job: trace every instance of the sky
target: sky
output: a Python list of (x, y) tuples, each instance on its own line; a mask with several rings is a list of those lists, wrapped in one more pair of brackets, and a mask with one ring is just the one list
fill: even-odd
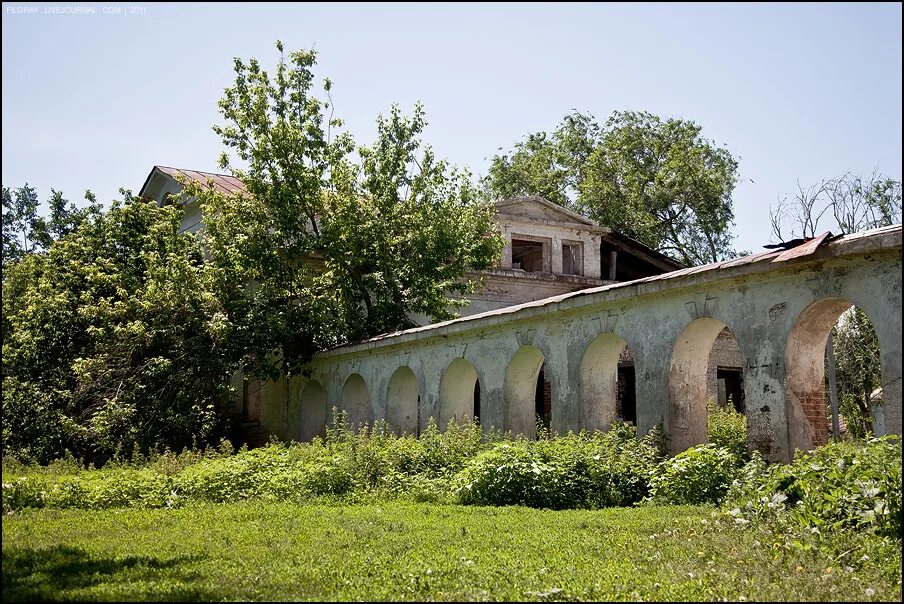
[(210, 127), (220, 121), (216, 102), (233, 80), (233, 57), (257, 57), (266, 68), (275, 65), (277, 38), (289, 49), (317, 49), (317, 75), (331, 78), (337, 115), (361, 144), (373, 141), (375, 117), (397, 103), (408, 112), (418, 100), (424, 104), (429, 122), (425, 137), (439, 156), (484, 176), (493, 156), (532, 132), (552, 129), (572, 110), (590, 112), (602, 122), (615, 110), (641, 110), (698, 123), (704, 137), (729, 150), (739, 161), (740, 180), (733, 194), (738, 249), (757, 251), (770, 240), (769, 207), (798, 187), (847, 172), (870, 174), (875, 169), (900, 181), (902, 170), (902, 4), (425, 4), (175, 5), (137, 2), (121, 4), (3, 2), (2, 21), (2, 186), (33, 185), (44, 199), (54, 187), (75, 202), (89, 188), (104, 202), (119, 197), (120, 186), (138, 191), (154, 164), (216, 172), (222, 143)]

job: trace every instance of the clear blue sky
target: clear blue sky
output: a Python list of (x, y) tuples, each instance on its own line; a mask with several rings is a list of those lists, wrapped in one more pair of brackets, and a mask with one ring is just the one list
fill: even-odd
[[(210, 128), (219, 118), (215, 102), (232, 79), (232, 57), (257, 57), (268, 66), (276, 61), (275, 39), (282, 39), (290, 49), (315, 47), (319, 52), (318, 74), (332, 78), (338, 114), (361, 143), (372, 140), (374, 117), (396, 101), (409, 110), (416, 100), (424, 102), (430, 124), (426, 137), (439, 155), (484, 175), (494, 152), (533, 131), (552, 129), (571, 108), (591, 112), (603, 121), (613, 110), (634, 109), (693, 120), (702, 125), (704, 136), (726, 146), (740, 161), (741, 181), (734, 194), (738, 248), (755, 249), (769, 240), (768, 206), (794, 190), (798, 178), (803, 184), (850, 170), (868, 173), (875, 167), (900, 180), (902, 168), (902, 12), (900, 4), (704, 5), (525, 4), (521, 5), (270, 5), (174, 6), (138, 2), (126, 4), (3, 3), (2, 24), (2, 183), (6, 186), (35, 185), (44, 198), (54, 186), (75, 201), (89, 187), (106, 203), (124, 186), (138, 191), (153, 164), (214, 171), (222, 144)], [(95, 7), (97, 14), (51, 14), (47, 7)], [(122, 7), (121, 14), (103, 15), (103, 6)], [(21, 14), (22, 7), (38, 7), (37, 14)]]

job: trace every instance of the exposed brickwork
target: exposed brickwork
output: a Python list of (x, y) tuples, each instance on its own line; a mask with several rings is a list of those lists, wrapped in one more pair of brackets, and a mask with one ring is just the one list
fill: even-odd
[(824, 392), (819, 391), (801, 394), (799, 398), (801, 403), (802, 408), (813, 430), (813, 446), (825, 445), (828, 441), (829, 427), (826, 409)]

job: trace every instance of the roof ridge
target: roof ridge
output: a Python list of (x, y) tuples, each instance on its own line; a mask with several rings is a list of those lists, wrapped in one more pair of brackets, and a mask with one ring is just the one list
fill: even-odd
[(180, 168), (173, 166), (167, 166), (156, 164), (155, 163), (154, 168), (174, 170), (182, 172), (195, 172), (201, 174), (224, 177), (227, 178), (237, 179), (239, 178), (231, 174), (212, 172), (201, 170), (185, 168)]

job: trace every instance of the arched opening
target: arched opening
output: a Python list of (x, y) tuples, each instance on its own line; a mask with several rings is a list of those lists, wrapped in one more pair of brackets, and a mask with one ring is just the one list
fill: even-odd
[(361, 425), (370, 421), (370, 397), (368, 388), (362, 376), (356, 373), (352, 373), (346, 380), (342, 389), (341, 396), (340, 409), (346, 412), (348, 424), (351, 429), (357, 431)]
[(738, 409), (744, 409), (742, 360), (737, 343), (729, 328), (718, 319), (702, 318), (691, 322), (680, 334), (673, 348), (670, 362), (669, 385), (669, 424), (668, 429), (671, 452), (677, 453), (697, 444), (708, 442), (707, 401), (711, 398), (714, 402), (726, 404), (730, 402)]
[[(504, 393), (504, 421), (505, 429), (510, 430), (515, 434), (522, 434), (530, 438), (536, 438), (537, 416), (541, 406), (539, 401), (543, 400), (543, 410), (545, 416), (546, 384), (545, 376), (540, 376), (544, 361), (544, 356), (538, 348), (529, 345), (519, 348), (506, 369)], [(548, 414), (551, 420), (551, 403)]]
[(479, 416), (480, 406), (480, 386), (476, 370), (471, 363), (460, 357), (451, 362), (443, 374), (440, 385), (438, 424), (443, 431), (451, 420), (460, 421), (466, 421)]
[(317, 381), (311, 380), (305, 386), (302, 392), (299, 406), (297, 438), (302, 442), (313, 440), (317, 436), (324, 436), (327, 412), (327, 400), (325, 391)]
[(598, 430), (607, 430), (614, 419), (636, 424), (636, 403), (634, 362), (626, 341), (612, 332), (599, 335), (589, 344), (582, 357), (579, 373), (579, 384), (581, 411), (581, 427), (589, 431)]
[(387, 390), (387, 422), (390, 428), (397, 434), (418, 434), (419, 387), (417, 379), (413, 371), (408, 366), (402, 366), (395, 371), (389, 382)]
[[(854, 308), (850, 301), (837, 298), (829, 298), (813, 302), (802, 311), (790, 333), (786, 348), (786, 388), (789, 441), (789, 450), (809, 450), (827, 442), (832, 428), (830, 397), (826, 389), (826, 378), (831, 376), (831, 369), (835, 369), (836, 393), (841, 415), (838, 426), (840, 432), (850, 432), (860, 435), (869, 430), (883, 434), (881, 396), (881, 371), (878, 339), (869, 319), (862, 310)], [(830, 335), (834, 326), (836, 331), (832, 344), (834, 353), (831, 361), (827, 355)]]

